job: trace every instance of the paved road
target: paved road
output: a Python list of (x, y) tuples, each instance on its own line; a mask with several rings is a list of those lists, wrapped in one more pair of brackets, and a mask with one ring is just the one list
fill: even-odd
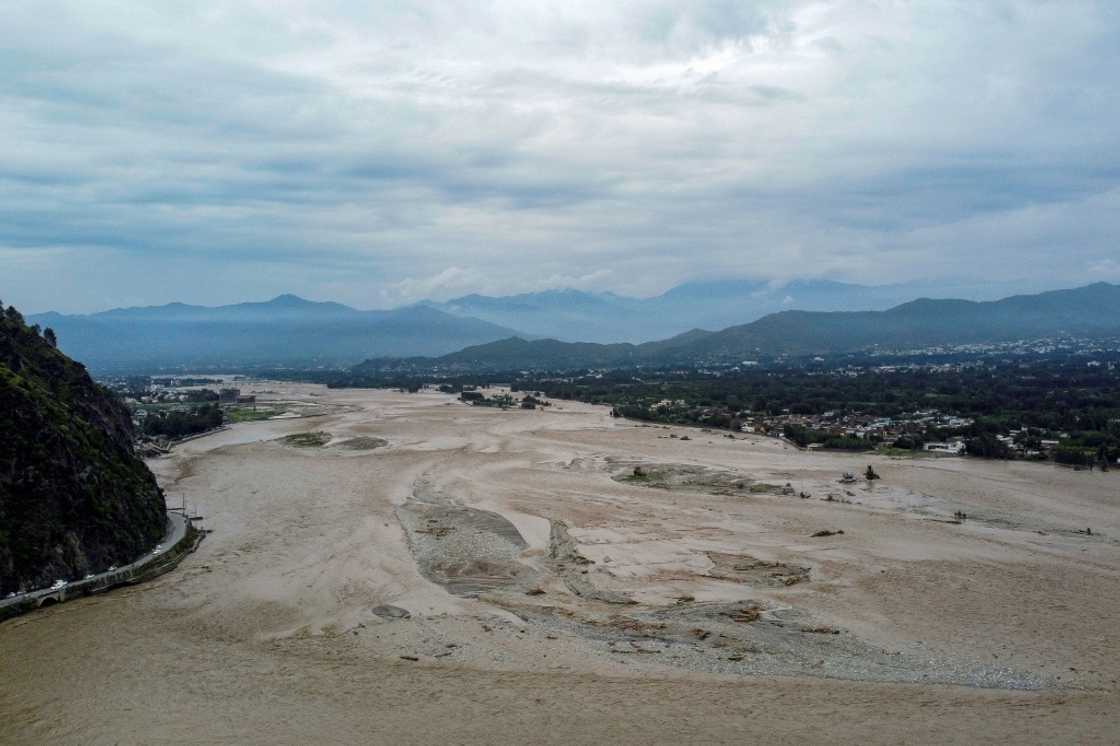
[(117, 568), (111, 572), (105, 571), (86, 578), (68, 583), (64, 589), (41, 589), (13, 596), (9, 598), (0, 599), (0, 609), (28, 601), (50, 596), (64, 590), (66, 596), (80, 595), (84, 586), (96, 586), (109, 580), (114, 576), (127, 574), (143, 568), (161, 558), (163, 554), (184, 538), (189, 522), (182, 514), (170, 512), (167, 515), (167, 531), (160, 543), (161, 548), (158, 554), (149, 551), (131, 563)]

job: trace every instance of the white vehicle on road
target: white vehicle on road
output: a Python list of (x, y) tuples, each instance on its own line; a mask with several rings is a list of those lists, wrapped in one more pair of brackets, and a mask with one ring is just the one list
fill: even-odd
[(62, 579), (58, 579), (51, 585), (49, 590), (58, 590), (63, 588), (68, 585), (68, 581)]

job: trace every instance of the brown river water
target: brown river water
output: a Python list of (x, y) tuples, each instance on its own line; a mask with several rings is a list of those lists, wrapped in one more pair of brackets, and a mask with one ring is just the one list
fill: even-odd
[[(545, 411), (474, 409), (437, 393), (407, 394), (262, 382), (257, 398), (321, 416), (248, 423), (179, 446), (171, 456), (150, 462), (174, 505), (184, 497), (212, 533), (177, 570), (150, 583), (57, 606), (0, 624), (0, 743), (494, 743), (947, 742), (1120, 743), (1120, 473), (1085, 473), (1043, 465), (946, 458), (909, 460), (802, 453), (776, 441), (614, 421), (603, 408), (560, 401)], [(869, 459), (884, 479), (847, 488), (835, 482), (841, 471), (861, 472)], [(299, 447), (283, 437), (313, 430), (330, 434), (325, 445)], [(635, 464), (656, 477), (632, 479)], [(951, 521), (956, 509), (970, 514), (962, 525)], [(786, 482), (806, 499), (780, 493)]]

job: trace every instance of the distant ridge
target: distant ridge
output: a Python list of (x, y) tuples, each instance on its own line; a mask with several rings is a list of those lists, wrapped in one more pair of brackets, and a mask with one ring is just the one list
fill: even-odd
[[(531, 367), (606, 366), (641, 362), (666, 363), (749, 358), (761, 355), (834, 353), (867, 349), (994, 341), (1059, 334), (1095, 334), (1120, 328), (1118, 286), (1103, 282), (1079, 288), (985, 301), (919, 298), (878, 310), (842, 311), (784, 310), (713, 332), (692, 326), (657, 341), (634, 343), (620, 333), (607, 343), (598, 341), (640, 316), (656, 326), (669, 316), (679, 328), (686, 315), (669, 310), (705, 299), (736, 298), (745, 292), (773, 293), (769, 284), (729, 279), (710, 283), (686, 283), (657, 298), (645, 300), (571, 290), (553, 291), (500, 298), (474, 295), (441, 304), (423, 303), (387, 311), (363, 311), (335, 302), (315, 302), (288, 293), (266, 301), (211, 307), (174, 303), (158, 306), (120, 308), (87, 315), (37, 314), (28, 321), (55, 328), (63, 350), (101, 372), (177, 367), (232, 368), (255, 366), (346, 367), (367, 359), (442, 358), (444, 364), (472, 367), (519, 366)], [(789, 283), (782, 290), (812, 287), (816, 293), (836, 293), (849, 300), (863, 292), (882, 293), (881, 289), (821, 281)], [(568, 340), (536, 334), (544, 317), (572, 332)], [(464, 314), (469, 309), (513, 320), (509, 326)], [(727, 301), (729, 316), (743, 312), (738, 301)]]
[(120, 308), (87, 315), (40, 314), (29, 317), (29, 322), (52, 327), (58, 335), (60, 348), (73, 357), (83, 360), (91, 369), (104, 371), (178, 366), (229, 367), (260, 365), (349, 365), (374, 355), (436, 355), (518, 334), (514, 329), (467, 317), (454, 316), (430, 307), (415, 306), (389, 311), (361, 311), (339, 303), (310, 301), (287, 293), (267, 301), (209, 307), (175, 303), (159, 306)]
[[(1120, 334), (1120, 286), (1102, 282), (1079, 288), (980, 302), (949, 299), (917, 299), (883, 311), (843, 312), (782, 311), (752, 322), (713, 332), (695, 330), (660, 341), (641, 344), (567, 343), (551, 339), (530, 342), (520, 339), (506, 339), (472, 347), (434, 359), (409, 362), (419, 365), (509, 370), (522, 368), (551, 369), (619, 366), (637, 363), (660, 364), (711, 362), (733, 362), (762, 355), (807, 355), (993, 342), (1063, 334), (1093, 336)], [(394, 364), (383, 360), (369, 360), (355, 370), (374, 370)]]
[(718, 279), (687, 281), (651, 298), (639, 298), (569, 289), (543, 291), (505, 296), (467, 295), (441, 303), (422, 303), (451, 314), (473, 317), (521, 330), (536, 337), (585, 342), (640, 342), (662, 339), (696, 328), (719, 329), (750, 322), (781, 310), (826, 311), (882, 311), (923, 295), (935, 294), (941, 297), (967, 297), (979, 300), (992, 300), (1001, 296), (996, 285), (975, 283), (903, 284), (873, 286), (819, 279), (802, 279), (781, 283), (752, 279)]

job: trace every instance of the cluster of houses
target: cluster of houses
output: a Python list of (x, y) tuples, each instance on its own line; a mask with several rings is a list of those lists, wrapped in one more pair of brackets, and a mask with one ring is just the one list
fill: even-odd
[[(883, 417), (857, 413), (828, 411), (821, 414), (792, 414), (787, 412), (779, 415), (758, 415), (747, 418), (741, 428), (743, 431), (780, 436), (788, 425), (795, 425), (834, 436), (863, 439), (876, 443), (893, 443), (908, 436), (923, 436), (931, 430), (940, 431), (962, 432), (973, 424), (973, 419), (942, 413), (936, 410), (924, 410), (893, 417)], [(937, 442), (926, 442), (924, 448), (928, 451), (960, 454), (964, 449), (964, 436)]]
[(242, 395), (239, 388), (222, 388), (218, 393), (218, 401), (222, 404), (255, 405), (256, 401), (255, 395)]
[(996, 435), (997, 439), (1005, 445), (1016, 456), (1031, 459), (1048, 457), (1060, 444), (1062, 439), (1070, 437), (1068, 433), (1058, 433), (1058, 439), (1039, 439), (1031, 438), (1028, 427), (1010, 431), (1007, 435)]
[(134, 424), (139, 425), (154, 411), (164, 411), (189, 408), (211, 402), (216, 402), (223, 406), (256, 405), (255, 395), (242, 395), (240, 388), (228, 387), (217, 390), (199, 387), (198, 382), (208, 379), (190, 379), (164, 378), (147, 380), (137, 379), (112, 379), (102, 382), (120, 395), (131, 411)]
[(1091, 355), (1115, 351), (1120, 340), (1093, 337), (1058, 336), (997, 342), (960, 344), (950, 345), (932, 345), (924, 347), (895, 349), (885, 348), (878, 349), (870, 353), (871, 357), (888, 356), (903, 356), (912, 357), (967, 354), (978, 355), (992, 355), (996, 354), (1014, 356), (1052, 355), (1058, 353), (1084, 355)]
[[(921, 449), (932, 454), (963, 455), (966, 450), (967, 430), (973, 423), (973, 419), (939, 412), (935, 410), (926, 410), (895, 417), (874, 417), (858, 414), (838, 415), (832, 411), (818, 415), (800, 415), (786, 414), (753, 418), (741, 428), (743, 431), (782, 437), (786, 425), (793, 424), (837, 436), (865, 439), (875, 443), (889, 445), (913, 436), (924, 436), (931, 432), (954, 433), (943, 440), (921, 442)], [(1016, 457), (1030, 459), (1049, 458), (1069, 433), (1059, 433), (1052, 439), (1032, 437), (1031, 432), (1025, 427), (994, 436)], [(807, 448), (822, 448), (820, 443), (812, 443)]]

